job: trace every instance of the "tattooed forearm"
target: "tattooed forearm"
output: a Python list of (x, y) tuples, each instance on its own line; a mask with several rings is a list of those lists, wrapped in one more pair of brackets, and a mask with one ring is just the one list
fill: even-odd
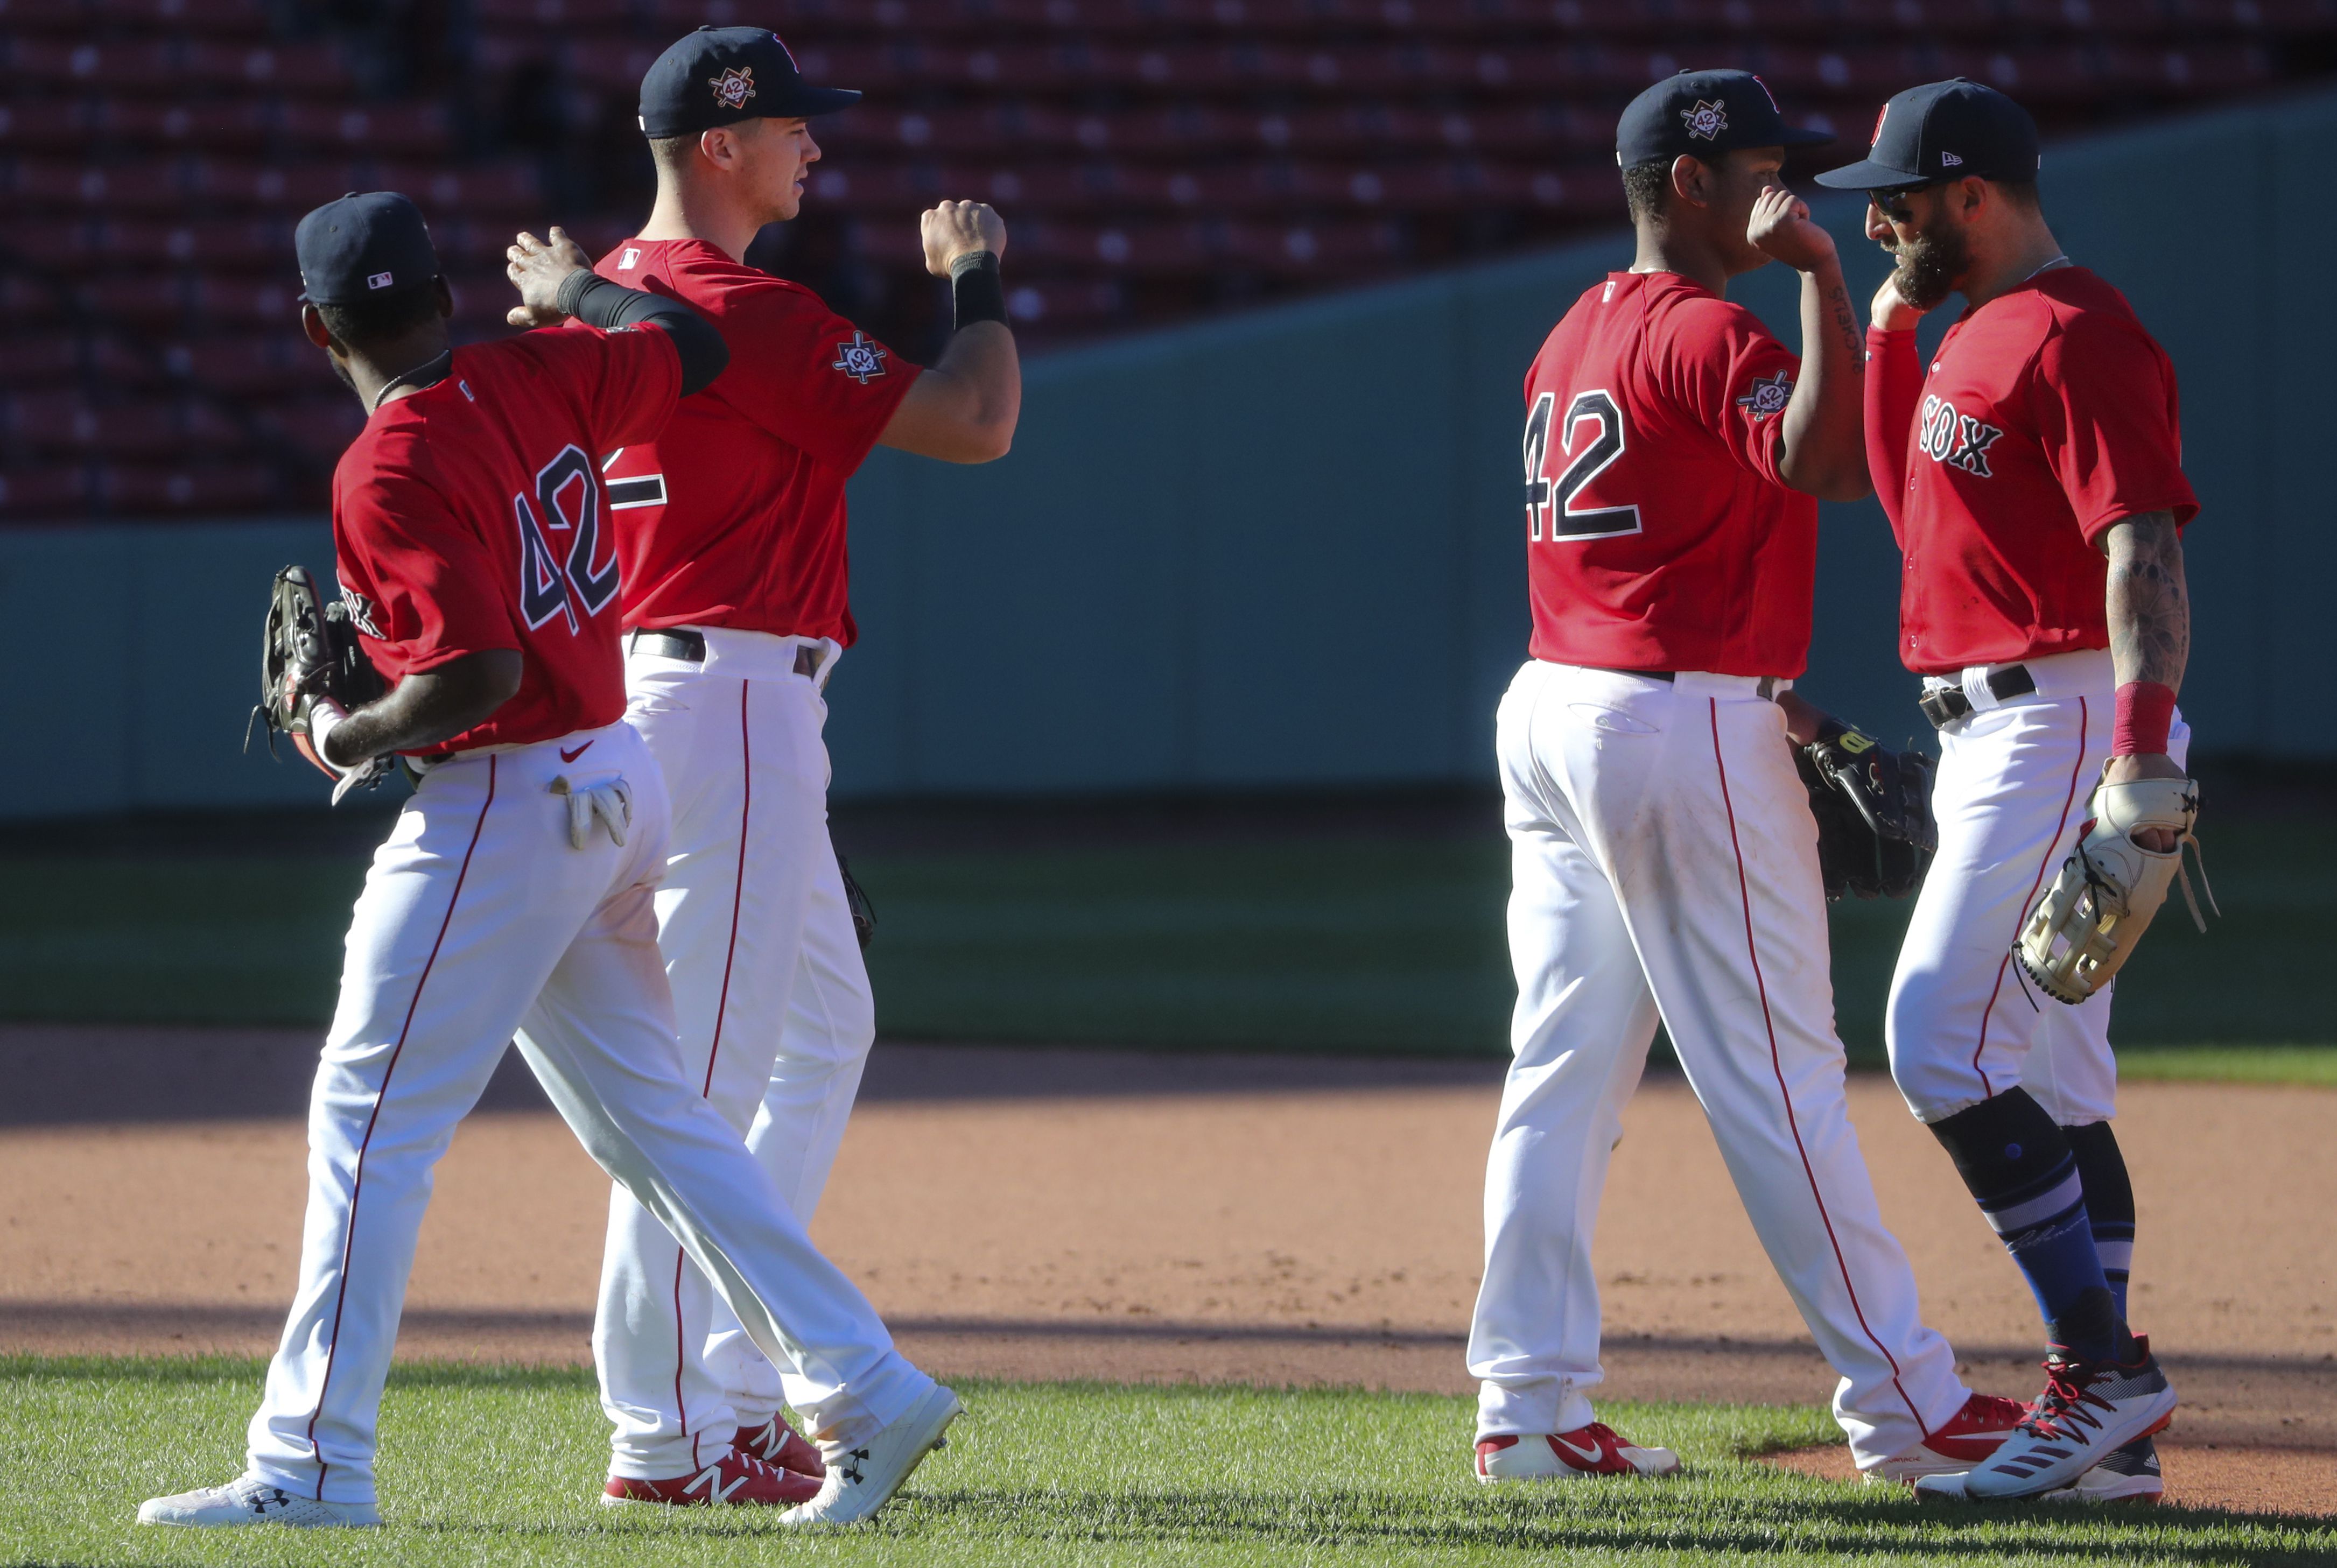
[(1827, 295), (1825, 304), (1840, 338), (1863, 372), (1864, 356), (1863, 341), (1846, 287), (1837, 281)]
[(2108, 565), (2106, 609), (2117, 682), (2149, 681), (2179, 690), (2187, 660), (2191, 628), (2181, 541), (2171, 513), (2162, 511), (2135, 516), (2111, 526), (2105, 541)]

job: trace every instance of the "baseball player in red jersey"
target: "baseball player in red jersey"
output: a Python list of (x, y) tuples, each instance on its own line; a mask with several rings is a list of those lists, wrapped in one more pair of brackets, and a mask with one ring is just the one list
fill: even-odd
[[(2174, 368), (2117, 290), (2061, 252), (2037, 200), (2038, 136), (2026, 112), (1994, 90), (1961, 80), (1911, 89), (1885, 105), (1868, 160), (1821, 177), (1826, 184), (1871, 191), (1868, 230), (1900, 263), (1874, 300), (1866, 399), (1872, 472), (1903, 551), (1901, 657), (1925, 679), (1922, 705), (1943, 745), (1935, 798), (1940, 846), (1905, 939), (1888, 1008), (1892, 1070), (1912, 1111), (1932, 1129), (2036, 1292), (2052, 1346), (2047, 1388), (2019, 1434), (1961, 1485), (1972, 1496), (2022, 1496), (2074, 1486), (2079, 1497), (2154, 1497), (2163, 1491), (2148, 1434), (2165, 1423), (2176, 1399), (2147, 1349), (2123, 1324), (2135, 1214), (2131, 1183), (2110, 1126), (2116, 1087), (2107, 985), (2075, 1007), (2026, 997), (2013, 949), (2044, 886), (2125, 786), (2183, 792), (2188, 733), (2174, 708), (2190, 641), (2180, 531), (2198, 509), (2182, 471)], [(1968, 304), (1926, 370), (1915, 344), (1916, 319), (1959, 290)], [(2133, 839), (2164, 862), (2176, 833), (2144, 829)]]
[[(146, 1502), (139, 1515), (148, 1524), (374, 1524), (376, 1417), (434, 1166), (512, 1038), (591, 1154), (676, 1233), (768, 1351), (834, 1368), (820, 1421), (868, 1453), (851, 1486), (798, 1487), (790, 1523), (861, 1518), (887, 1498), (957, 1412), (956, 1398), (900, 1357), (865, 1299), (810, 1242), (782, 1194), (682, 1073), (650, 901), (666, 855), (669, 808), (657, 765), (623, 716), (618, 564), (594, 454), (655, 436), (681, 397), (709, 383), (728, 358), (719, 334), (682, 306), (619, 287), (543, 251), (512, 268), (526, 299), (546, 317), (571, 312), (592, 326), (449, 349), (445, 324), (453, 307), (420, 213), (402, 197), (382, 192), (328, 203), (298, 225), (306, 328), (370, 414), (335, 472), (333, 521), (343, 602), (389, 694), (348, 714), (303, 697), (300, 716), (319, 765), (338, 776), (396, 752), (419, 771), (418, 787), (375, 860), (354, 912), (338, 1005), (316, 1078), (310, 1117), (309, 1193), (297, 1299), (249, 1434), (248, 1471), (228, 1485)], [(789, 1483), (752, 1457), (730, 1455), (693, 1479), (704, 1493), (779, 1492)]]
[[(1676, 1455), (1628, 1443), (1596, 1419), (1587, 1393), (1602, 1379), (1592, 1234), (1609, 1160), (1660, 1017), (1706, 1115), (1757, 1235), (1840, 1381), (1833, 1406), (1862, 1469), (1894, 1479), (1968, 1467), (2004, 1438), (2019, 1407), (1969, 1394), (1944, 1339), (1922, 1324), (1908, 1260), (1882, 1223), (1846, 1108), (1843, 1051), (1834, 1033), (1817, 828), (1790, 743), (1814, 740), (1824, 716), (1789, 691), (1805, 662), (1813, 609), (1817, 498), (1863, 495), (1860, 342), (1832, 241), (1777, 180), (1785, 148), (1830, 139), (1787, 127), (1762, 82), (1743, 72), (1693, 72), (1651, 86), (1624, 112), (1617, 151), (1638, 236), (1638, 260), (1586, 292), (1550, 335), (1527, 376), (1524, 454), (1532, 652), (1500, 706), (1496, 731), (1514, 874), (1508, 928), (1519, 987), (1511, 1066), (1487, 1171), (1485, 1270), (1468, 1351), (1481, 1385), (1475, 1472), (1484, 1481), (1673, 1472)], [(1776, 258), (1802, 272), (1803, 359), (1723, 296), (1729, 278)]]
[[(643, 79), (640, 113), (658, 171), (659, 194), (646, 226), (600, 261), (601, 277), (689, 302), (716, 323), (733, 350), (729, 370), (684, 404), (655, 440), (606, 454), (623, 567), (631, 719), (661, 765), (676, 806), (673, 839), (656, 911), (689, 1076), (754, 1151), (799, 1217), (808, 1222), (825, 1185), (875, 1035), (875, 1007), (826, 820), (825, 684), (856, 634), (847, 598), (846, 482), (876, 443), (961, 463), (1004, 453), (1019, 409), (1019, 369), (997, 275), (1004, 227), (986, 206), (953, 201), (924, 215), (927, 266), (953, 281), (958, 327), (932, 369), (907, 364), (803, 288), (743, 264), (745, 250), (764, 224), (794, 219), (817, 146), (809, 122), (859, 95), (805, 83), (783, 42), (765, 29), (701, 28), (668, 49)], [(610, 1485), (694, 1473), (733, 1442), (777, 1463), (816, 1472), (819, 1463), (778, 1412), (817, 1408), (838, 1371), (816, 1363), (774, 1364), (759, 1352), (655, 1219), (621, 1186), (614, 1193), (594, 1345), (614, 1441)]]

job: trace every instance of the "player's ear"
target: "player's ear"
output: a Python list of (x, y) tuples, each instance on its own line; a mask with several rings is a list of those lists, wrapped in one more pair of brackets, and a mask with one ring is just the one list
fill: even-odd
[(701, 131), (699, 143), (699, 153), (707, 162), (719, 170), (728, 170), (737, 161), (738, 149), (736, 135), (730, 127), (717, 127)]
[(316, 346), (330, 352), (334, 346), (332, 336), (323, 319), (320, 312), (314, 304), (304, 302), (300, 307), (299, 318), (304, 335)]
[(1670, 172), (1672, 193), (1677, 199), (1697, 206), (1708, 205), (1710, 171), (1707, 167), (1691, 155), (1680, 154), (1674, 160)]

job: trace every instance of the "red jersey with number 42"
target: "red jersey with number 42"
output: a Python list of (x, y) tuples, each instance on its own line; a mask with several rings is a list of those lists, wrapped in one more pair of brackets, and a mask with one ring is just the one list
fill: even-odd
[(1786, 487), (1779, 475), (1780, 424), (1799, 363), (1749, 312), (1677, 274), (1620, 272), (1586, 292), (1549, 336), (1526, 378), (1523, 457), (1533, 657), (1598, 667), (1792, 677), (1804, 670), (1810, 638), (1816, 538), (1815, 501)]
[(335, 470), (333, 519), (339, 580), (372, 661), (391, 684), (482, 650), (517, 649), (525, 660), (520, 690), (482, 724), (428, 750), (432, 755), (492, 745), (537, 742), (618, 721), (626, 706), (618, 609), (621, 570), (594, 454), (653, 438), (677, 403), (681, 368), (671, 342), (660, 328), (646, 326), (612, 332), (550, 330), (454, 349), (451, 372), (437, 384), (380, 405)]
[(689, 303), (718, 326), (730, 350), (729, 366), (712, 385), (684, 401), (657, 443), (614, 454), (607, 468), (625, 565), (624, 624), (628, 628), (702, 625), (854, 642), (857, 631), (848, 609), (846, 488), (920, 372), (826, 307), (811, 290), (746, 266), (703, 240), (625, 240), (597, 264), (601, 277)]
[(2117, 288), (2082, 267), (2057, 267), (1960, 317), (1924, 375), (1913, 332), (1870, 331), (1866, 401), (1870, 468), (1903, 551), (1900, 653), (1909, 668), (1927, 674), (2109, 646), (2106, 612), (2107, 560), (2099, 538), (2119, 519), (2164, 509), (2183, 525), (2198, 508), (2180, 465), (2179, 413), (2173, 365)]

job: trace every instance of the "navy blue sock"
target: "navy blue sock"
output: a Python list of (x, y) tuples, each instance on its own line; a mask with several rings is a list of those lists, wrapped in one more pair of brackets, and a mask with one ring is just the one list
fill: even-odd
[(2067, 1135), (2025, 1090), (2016, 1087), (1930, 1125), (2030, 1285), (2054, 1344), (2084, 1359), (2108, 1359), (2119, 1341), (2119, 1315), (2096, 1248), (2078, 1164)]
[(2128, 1284), (2136, 1228), (2136, 1204), (2128, 1172), (2108, 1122), (2067, 1127), (2065, 1132), (2077, 1160), (2096, 1251), (2121, 1320), (2128, 1316)]

